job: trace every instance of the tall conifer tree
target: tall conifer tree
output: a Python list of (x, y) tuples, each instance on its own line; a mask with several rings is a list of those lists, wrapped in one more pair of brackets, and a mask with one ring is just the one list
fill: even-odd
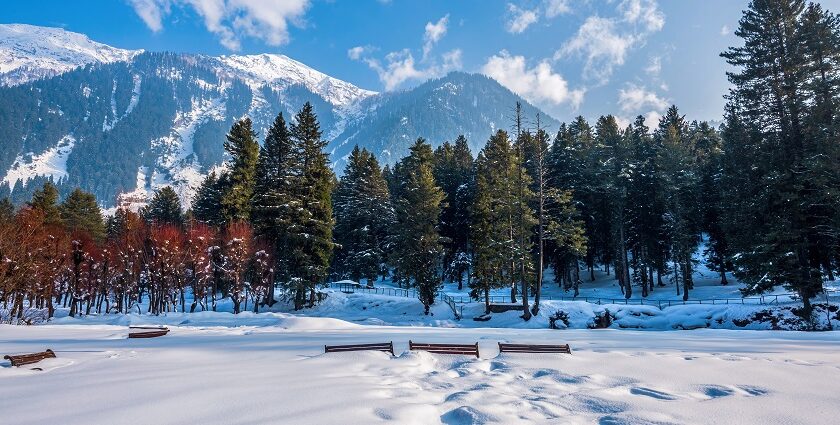
[(307, 102), (297, 114), (294, 122), (290, 127), (290, 133), (295, 149), (299, 174), (291, 191), (298, 206), (295, 216), (291, 220), (289, 227), (290, 237), (290, 246), (288, 270), (291, 278), (287, 288), (291, 294), (296, 309), (302, 308), (308, 295), (308, 305), (312, 306), (316, 301), (316, 287), (325, 281), (334, 245), (332, 234), (334, 222), (332, 211), (331, 196), (335, 182), (335, 176), (329, 166), (328, 154), (324, 150), (328, 142), (322, 140), (320, 126), (311, 104)]
[(221, 215), (226, 223), (243, 220), (248, 220), (250, 216), (250, 203), (253, 192), (259, 151), (259, 146), (250, 118), (245, 118), (234, 123), (226, 137), (224, 148), (230, 157), (229, 168), (220, 178), (222, 188), (220, 197)]
[(402, 160), (395, 170), (395, 177), (399, 183), (395, 203), (396, 221), (392, 262), (397, 270), (398, 276), (416, 288), (426, 315), (437, 296), (441, 282), (438, 270), (442, 248), (437, 226), (445, 194), (436, 184), (433, 174), (433, 154), (431, 146), (420, 137), (410, 149), (410, 155)]

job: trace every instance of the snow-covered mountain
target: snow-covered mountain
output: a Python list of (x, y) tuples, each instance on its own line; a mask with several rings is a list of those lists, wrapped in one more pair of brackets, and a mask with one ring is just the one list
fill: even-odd
[[(224, 163), (223, 140), (232, 123), (245, 115), (251, 118), (259, 135), (264, 135), (276, 115), (282, 111), (289, 121), (305, 102), (311, 102), (317, 114), (337, 172), (343, 171), (345, 158), (355, 144), (366, 147), (388, 164), (401, 158), (415, 139), (422, 136), (435, 145), (464, 133), (476, 153), (495, 129), (506, 128), (513, 105), (521, 100), (529, 117), (539, 111), (489, 77), (457, 72), (409, 90), (379, 94), (330, 76), (283, 55), (217, 56), (123, 51), (90, 41), (86, 36), (61, 30), (5, 25), (0, 60), (22, 64), (6, 75), (15, 84), (0, 88), (0, 197), (10, 195), (17, 204), (24, 201), (49, 178), (57, 183), (64, 194), (77, 187), (93, 192), (106, 207), (121, 203), (138, 205), (160, 186), (172, 185), (186, 206), (206, 173)], [(83, 56), (68, 52), (110, 52)], [(37, 41), (36, 32), (44, 35), (45, 40)], [(554, 122), (544, 114), (544, 122), (549, 125)], [(77, 64), (91, 64), (80, 69)]]
[(0, 24), (0, 85), (16, 85), (37, 79), (56, 75), (90, 63), (109, 63), (129, 60), (143, 50), (127, 50), (116, 48), (90, 40), (86, 35), (72, 32), (59, 28), (52, 28), (20, 24)]
[(247, 82), (251, 87), (258, 88), (264, 85), (268, 85), (276, 89), (282, 90), (296, 84), (302, 85), (310, 91), (319, 95), (330, 104), (340, 107), (345, 106), (377, 93), (372, 91), (361, 89), (347, 82), (334, 78), (309, 67), (284, 55), (270, 54), (260, 54), (258, 55), (236, 55), (213, 58), (216, 66), (220, 71), (229, 73)]

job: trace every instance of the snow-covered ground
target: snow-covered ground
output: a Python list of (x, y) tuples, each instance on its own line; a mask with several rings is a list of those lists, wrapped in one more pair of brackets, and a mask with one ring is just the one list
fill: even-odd
[[(122, 325), (82, 324), (34, 326), (0, 326), (0, 346), (4, 353), (28, 352), (52, 348), (58, 357), (36, 364), (42, 371), (0, 363), (0, 422), (5, 424), (156, 423), (179, 424), (211, 423), (242, 424), (283, 423), (306, 424), (362, 424), (385, 423), (416, 424), (541, 423), (662, 424), (691, 423), (766, 424), (833, 424), (840, 413), (840, 333), (819, 333), (707, 330), (668, 332), (494, 329), (364, 326), (334, 319), (301, 317), (280, 313), (241, 316), (218, 313), (195, 315), (195, 322), (173, 327), (169, 335), (149, 340), (126, 339), (128, 323), (154, 323), (155, 318), (125, 317)], [(408, 339), (424, 342), (480, 342), (481, 358), (407, 351)], [(529, 343), (570, 343), (574, 354), (498, 354), (497, 341)], [(323, 354), (323, 344), (361, 343), (393, 340), (397, 357), (378, 352)]]
[[(230, 300), (221, 300), (217, 312), (146, 314), (105, 314), (71, 318), (62, 307), (48, 324), (36, 326), (0, 325), (0, 353), (9, 355), (53, 349), (58, 357), (18, 369), (0, 361), (0, 424), (79, 423), (371, 424), (376, 423), (424, 424), (544, 423), (571, 424), (835, 424), (840, 411), (840, 332), (775, 331), (770, 329), (801, 329), (804, 322), (794, 314), (801, 303), (782, 300), (780, 304), (691, 304), (666, 307), (558, 300), (567, 295), (547, 278), (544, 287), (545, 300), (539, 314), (526, 323), (517, 311), (494, 313), (488, 321), (471, 320), (485, 312), (483, 302), (460, 303), (464, 318), (457, 320), (447, 303), (437, 301), (427, 316), (417, 298), (381, 294), (396, 293), (389, 282), (377, 282), (380, 294), (343, 292), (334, 284), (318, 307), (295, 312), (283, 301), (265, 312), (233, 315)], [(407, 351), (409, 342), (480, 343), (481, 358)], [(499, 354), (497, 342), (570, 344), (574, 354)], [(738, 299), (738, 282), (722, 288), (713, 277), (705, 278), (700, 270), (692, 299)], [(323, 345), (380, 342), (394, 341), (395, 355), (377, 352), (323, 354)], [(595, 282), (584, 281), (580, 297), (622, 298), (611, 277), (599, 273)], [(127, 339), (129, 325), (167, 325), (172, 332), (156, 339)], [(817, 327), (840, 329), (840, 311), (833, 296), (829, 310), (817, 304)], [(613, 321), (608, 329), (586, 329), (608, 310)], [(648, 300), (678, 299), (670, 286), (655, 292)], [(556, 321), (557, 330), (548, 329), (551, 316), (563, 311), (568, 323)], [(463, 297), (454, 284), (447, 284), (443, 292)]]

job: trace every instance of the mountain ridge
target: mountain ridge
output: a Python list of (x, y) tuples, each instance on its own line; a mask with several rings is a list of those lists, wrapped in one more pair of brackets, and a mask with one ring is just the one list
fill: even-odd
[[(487, 76), (457, 72), (431, 80), (410, 89), (383, 93), (366, 90), (316, 70), (287, 56), (274, 54), (215, 56), (185, 53), (135, 51), (125, 60), (91, 62), (64, 72), (39, 71), (28, 81), (0, 88), (0, 152), (0, 196), (9, 195), (20, 204), (45, 180), (55, 180), (64, 194), (76, 186), (95, 193), (104, 206), (114, 206), (129, 198), (134, 205), (162, 186), (172, 185), (186, 206), (204, 175), (224, 162), (222, 141), (233, 120), (249, 115), (262, 136), (280, 111), (290, 119), (305, 102), (312, 103), (319, 117), (336, 172), (342, 172), (346, 157), (355, 144), (368, 148), (386, 164), (396, 162), (419, 136), (436, 145), (465, 133), (475, 153), (495, 129), (510, 127), (506, 121), (516, 101), (522, 102), (529, 117), (540, 111)], [(550, 125), (557, 122), (543, 113), (544, 121)], [(89, 42), (87, 37), (79, 34), (76, 39)]]

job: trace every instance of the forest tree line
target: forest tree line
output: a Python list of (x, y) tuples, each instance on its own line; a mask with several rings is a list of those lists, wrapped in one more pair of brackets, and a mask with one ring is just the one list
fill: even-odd
[(558, 283), (575, 294), (599, 267), (614, 275), (626, 299), (670, 286), (688, 300), (702, 234), (708, 237), (703, 259), (725, 285), (730, 271), (744, 284), (743, 294), (760, 294), (781, 284), (801, 297), (806, 313), (840, 266), (840, 143), (838, 139), (840, 83), (840, 25), (836, 15), (800, 0), (752, 1), (735, 32), (745, 43), (721, 54), (733, 67), (724, 123), (717, 130), (705, 122), (687, 121), (674, 105), (654, 124), (640, 116), (623, 128), (611, 114), (590, 123), (582, 116), (553, 130), (541, 127), (539, 116), (523, 117), (517, 104), (510, 131), (497, 130), (475, 156), (462, 136), (435, 149), (421, 137), (396, 165), (381, 167), (373, 153), (355, 148), (339, 181), (332, 172), (316, 116), (307, 103), (290, 124), (279, 114), (260, 145), (247, 117), (233, 124), (224, 146), (229, 159), (224, 172), (207, 176), (185, 215), (172, 189), (162, 188), (140, 215), (121, 210), (105, 223), (92, 196), (76, 190), (59, 205), (49, 182), (17, 213), (8, 201), (0, 205), (1, 301), (19, 315), (26, 302), (52, 309), (51, 300), (71, 307), (71, 313), (103, 308), (126, 311), (147, 293), (150, 313), (185, 306), (184, 292), (196, 294), (191, 309), (212, 307), (218, 294), (234, 299), (235, 311), (250, 299), (254, 308), (274, 302), (274, 284), (297, 309), (316, 304), (321, 283), (342, 278), (371, 282), (387, 275), (404, 287), (415, 287), (427, 313), (445, 279), (468, 285), (474, 298), (489, 304), (490, 290), (509, 287), (512, 300), (521, 299), (525, 320), (539, 310), (543, 272), (550, 266)]

